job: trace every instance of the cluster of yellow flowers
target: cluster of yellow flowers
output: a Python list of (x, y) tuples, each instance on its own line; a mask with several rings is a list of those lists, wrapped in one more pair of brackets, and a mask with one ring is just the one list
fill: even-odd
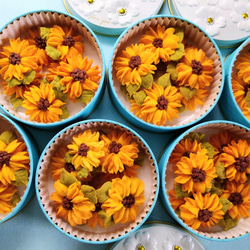
[(217, 134), (213, 134), (208, 141), (204, 140), (205, 134), (201, 133), (190, 133), (179, 142), (171, 154), (168, 162), (173, 165), (173, 170), (176, 175), (173, 189), (168, 192), (170, 199), (171, 206), (185, 223), (195, 229), (206, 228), (210, 229), (211, 226), (220, 225), (226, 230), (236, 226), (241, 217), (249, 217), (250, 203), (250, 190), (249, 186), (250, 176), (250, 143), (243, 139), (233, 138), (233, 135), (226, 131)]
[(250, 119), (250, 91), (249, 87), (250, 83), (250, 52), (246, 51), (248, 52), (243, 53), (241, 56), (237, 57), (234, 65), (236, 70), (233, 72), (231, 80), (233, 94), (238, 105), (242, 112), (246, 117), (249, 121)]
[(81, 42), (82, 38), (80, 35), (74, 36), (72, 27), (62, 27), (55, 25), (52, 27), (39, 27), (33, 30), (29, 30), (29, 35), (23, 39), (19, 38), (15, 39), (10, 39), (9, 45), (3, 46), (0, 55), (0, 75), (4, 89), (4, 94), (9, 97), (14, 109), (18, 107), (23, 107), (27, 116), (32, 120), (44, 123), (51, 123), (68, 117), (69, 115), (66, 105), (67, 100), (71, 100), (73, 103), (80, 102), (85, 105), (89, 103), (98, 87), (98, 82), (101, 78), (98, 64), (92, 67), (93, 60), (83, 56), (85, 45)]
[(16, 206), (20, 199), (18, 192), (18, 186), (27, 186), (29, 180), (29, 176), (30, 162), (29, 155), (26, 146), (24, 142), (18, 139), (13, 131), (5, 131), (0, 134), (0, 214), (6, 214), (12, 211), (12, 208)]
[(213, 60), (207, 57), (204, 51), (188, 43), (185, 38), (183, 29), (179, 28), (167, 28), (158, 24), (155, 30), (151, 27), (141, 37), (138, 44), (132, 44), (122, 51), (121, 55), (117, 56), (114, 62), (114, 67), (116, 71), (116, 76), (121, 84), (122, 91), (127, 97), (131, 104), (131, 112), (134, 112), (137, 117), (147, 122), (157, 125), (163, 125), (168, 121), (172, 121), (179, 117), (179, 113), (185, 110), (194, 110), (197, 105), (204, 105), (205, 99), (209, 93), (208, 88), (213, 80), (212, 76), (214, 69)]
[(136, 220), (137, 213), (144, 200), (144, 182), (137, 177), (139, 168), (143, 160), (137, 143), (132, 141), (132, 137), (125, 132), (117, 132), (113, 131), (107, 134), (97, 131), (92, 131), (89, 129), (73, 136), (71, 143), (58, 149), (51, 161), (50, 166), (51, 175), (55, 181), (54, 187), (56, 191), (51, 194), (50, 198), (56, 206), (57, 216), (65, 219), (73, 226), (86, 224), (94, 229), (98, 225), (105, 228), (117, 223), (124, 223)]

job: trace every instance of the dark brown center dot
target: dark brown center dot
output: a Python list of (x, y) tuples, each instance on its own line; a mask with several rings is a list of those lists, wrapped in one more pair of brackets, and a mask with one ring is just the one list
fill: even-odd
[(78, 154), (82, 156), (87, 156), (87, 151), (88, 153), (89, 147), (84, 143), (83, 143), (79, 146), (78, 150)]
[(5, 163), (8, 167), (9, 163), (11, 157), (11, 154), (6, 152), (7, 151), (0, 151), (0, 168), (1, 166), (2, 168)]
[(237, 192), (233, 193), (231, 193), (228, 199), (229, 201), (233, 203), (233, 205), (238, 205), (244, 202), (243, 201), (241, 194)]
[(75, 41), (73, 37), (71, 36), (65, 36), (63, 41), (63, 45), (66, 46), (71, 47), (75, 45)]
[(38, 109), (42, 111), (46, 111), (50, 105), (49, 101), (47, 99), (41, 98), (37, 104)]
[(245, 172), (246, 168), (249, 166), (250, 158), (247, 156), (248, 157), (240, 156), (237, 159), (236, 157), (235, 167), (238, 172)]
[(129, 63), (129, 67), (133, 69), (139, 67), (137, 66), (141, 65), (141, 58), (138, 54), (137, 56), (132, 56), (130, 59)]
[(101, 208), (102, 204), (103, 203), (97, 202), (95, 205), (95, 212), (98, 212), (102, 210)]
[(9, 63), (13, 65), (19, 65), (21, 62), (21, 57), (19, 53), (12, 52), (9, 57)]
[(130, 194), (130, 195), (125, 197), (124, 199), (123, 197), (122, 203), (125, 208), (130, 208), (134, 205), (135, 201), (135, 200), (134, 196)]
[(201, 75), (202, 73), (202, 66), (200, 62), (201, 61), (194, 60), (196, 59), (193, 59), (191, 65), (192, 69), (192, 73), (194, 74)]
[(62, 198), (64, 199), (63, 200), (62, 205), (64, 209), (68, 210), (72, 210), (73, 208), (73, 204), (70, 199), (69, 200), (66, 196)]
[(193, 168), (192, 171), (192, 178), (194, 183), (202, 182), (205, 181), (206, 176), (206, 172), (204, 170), (197, 168)]
[(46, 47), (46, 43), (45, 39), (43, 39), (40, 37), (36, 37), (35, 39), (35, 43), (36, 47), (40, 48), (41, 49), (45, 49)]
[(166, 110), (168, 103), (168, 101), (162, 94), (159, 98), (158, 96), (157, 103), (156, 107), (160, 110)]
[(122, 146), (122, 144), (118, 143), (117, 143), (114, 141), (113, 141), (109, 144), (109, 148), (108, 148), (110, 152), (111, 153), (115, 153), (115, 154), (119, 153), (120, 149)]
[(87, 75), (85, 70), (76, 69), (72, 69), (74, 70), (70, 73), (70, 75), (74, 80), (75, 81), (80, 81), (80, 83), (82, 83), (87, 79)]
[(75, 168), (73, 164), (71, 163), (65, 163), (64, 169), (68, 172), (70, 173), (76, 170), (75, 169)]
[(152, 44), (153, 44), (154, 47), (158, 48), (162, 48), (163, 46), (163, 40), (160, 38), (155, 38)]
[(198, 220), (201, 221), (208, 222), (210, 218), (211, 216), (212, 218), (212, 212), (207, 209), (203, 209), (205, 210), (200, 210), (198, 214)]

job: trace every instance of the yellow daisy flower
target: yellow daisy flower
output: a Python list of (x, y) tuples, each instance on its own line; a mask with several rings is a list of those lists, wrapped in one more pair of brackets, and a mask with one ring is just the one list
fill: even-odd
[(87, 130), (82, 133), (73, 136), (71, 144), (67, 145), (70, 154), (74, 155), (72, 159), (72, 163), (75, 167), (76, 170), (79, 170), (82, 166), (92, 172), (93, 168), (97, 168), (100, 164), (100, 158), (104, 156), (105, 152), (104, 151), (104, 142), (101, 140), (99, 140), (100, 135), (99, 132), (93, 132), (89, 129), (90, 130)]
[(128, 168), (134, 166), (134, 161), (138, 156), (139, 151), (137, 142), (131, 142), (132, 136), (127, 134), (126, 132), (122, 132), (118, 134), (114, 131), (111, 131), (107, 136), (103, 134), (102, 133), (101, 138), (104, 142), (104, 146), (105, 156), (101, 158), (101, 163), (103, 171), (106, 171), (112, 174), (114, 173), (123, 172), (125, 167)]
[(25, 109), (26, 107), (25, 115), (30, 116), (30, 120), (36, 120), (34, 121), (45, 123), (59, 121), (60, 117), (59, 116), (63, 113), (61, 108), (65, 103), (56, 98), (55, 94), (51, 85), (50, 84), (44, 85), (46, 84), (41, 83), (39, 87), (35, 86), (35, 85), (30, 88), (30, 91), (26, 91), (24, 94), (25, 99), (22, 105)]
[(213, 62), (210, 58), (206, 57), (205, 53), (202, 49), (198, 49), (194, 47), (187, 47), (185, 50), (185, 54), (177, 65), (176, 68), (178, 75), (178, 79), (179, 85), (188, 86), (192, 89), (194, 88), (199, 89), (203, 89), (211, 84), (213, 77), (210, 75), (213, 73), (214, 69)]
[(175, 182), (181, 184), (183, 191), (192, 192), (199, 192), (204, 193), (207, 188), (211, 188), (211, 181), (217, 177), (216, 170), (214, 164), (213, 159), (208, 159), (208, 156), (201, 153), (200, 151), (195, 154), (191, 153), (189, 157), (182, 157), (180, 161), (176, 165), (177, 170), (175, 172), (176, 175)]
[(224, 151), (220, 156), (219, 160), (221, 161), (226, 169), (226, 176), (229, 180), (230, 181), (234, 181), (241, 183), (245, 183), (247, 180), (247, 174), (250, 174), (250, 144), (245, 140), (240, 139), (237, 143), (233, 139), (231, 142), (227, 147), (223, 147), (223, 151)]
[(179, 43), (179, 37), (174, 34), (175, 30), (174, 28), (167, 28), (158, 24), (155, 30), (151, 27), (149, 27), (149, 30), (141, 37), (140, 42), (144, 44), (146, 48), (146, 49), (150, 49), (153, 54), (154, 52), (155, 58), (154, 63), (157, 64), (162, 60), (164, 62), (170, 61), (170, 56), (175, 53), (175, 50), (179, 48), (178, 41)]
[(56, 206), (56, 215), (61, 218), (63, 218), (69, 222), (73, 226), (85, 224), (92, 216), (92, 213), (95, 209), (95, 205), (88, 200), (81, 191), (81, 182), (76, 182), (72, 184), (68, 187), (64, 185), (58, 180), (54, 183), (55, 192), (51, 194), (50, 198)]
[(124, 50), (122, 52), (121, 56), (119, 56), (115, 59), (114, 63), (114, 67), (117, 72), (116, 71), (116, 75), (117, 79), (122, 83), (120, 84), (128, 86), (131, 84), (135, 84), (140, 85), (141, 83), (141, 77), (149, 73), (153, 74), (156, 69), (157, 69), (155, 65), (153, 65), (154, 58), (154, 54), (147, 50), (146, 49), (144, 44), (132, 44), (129, 46)]
[(14, 174), (16, 170), (24, 169), (29, 170), (29, 165), (30, 161), (28, 152), (25, 143), (17, 139), (7, 144), (0, 140), (0, 182), (1, 182), (5, 185), (7, 185), (13, 183), (11, 182), (16, 180), (15, 174)]
[(237, 73), (240, 78), (243, 79), (244, 82), (249, 83), (250, 81), (250, 52), (245, 52), (244, 54), (238, 57), (235, 63), (235, 68), (239, 70), (238, 73)]
[(11, 210), (13, 206), (11, 202), (12, 199), (14, 194), (18, 191), (17, 190), (14, 185), (4, 185), (4, 184), (0, 182), (0, 212), (1, 214), (5, 214), (9, 212), (11, 212)]
[(10, 45), (8, 46), (3, 46), (3, 50), (0, 54), (1, 59), (0, 60), (0, 73), (4, 80), (15, 78), (19, 80), (23, 80), (24, 74), (33, 69), (35, 70), (38, 67), (37, 62), (36, 49), (34, 45), (30, 45), (28, 41), (26, 40), (22, 40), (19, 38), (15, 39), (10, 39)]
[(249, 184), (245, 183), (237, 183), (233, 181), (234, 182), (227, 182), (226, 189), (227, 190), (223, 190), (223, 194), (221, 196), (222, 198), (226, 198), (227, 199), (233, 204), (232, 207), (230, 207), (228, 211), (227, 211), (231, 218), (233, 219), (237, 218), (238, 220), (242, 217), (249, 217), (250, 203), (250, 193)]
[(113, 216), (114, 222), (117, 223), (125, 223), (131, 221), (136, 221), (136, 216), (140, 206), (142, 206), (145, 199), (144, 196), (144, 182), (137, 178), (130, 178), (125, 175), (122, 179), (118, 178), (112, 181), (112, 186), (109, 191), (109, 197), (102, 205), (102, 209), (105, 210), (108, 216)]
[(170, 85), (165, 88), (165, 89), (161, 86), (153, 83), (153, 85), (152, 89), (146, 91), (147, 96), (144, 101), (141, 108), (142, 118), (144, 121), (158, 125), (163, 125), (168, 121), (173, 121), (174, 118), (178, 118), (179, 111), (178, 108), (181, 107), (180, 98), (181, 97), (179, 92), (178, 92), (177, 88)]
[(224, 214), (222, 210), (222, 205), (220, 202), (219, 198), (216, 194), (212, 194), (208, 193), (203, 196), (199, 191), (197, 194), (194, 194), (194, 198), (188, 198), (190, 197), (185, 198), (185, 204), (181, 205), (180, 208), (180, 216), (188, 226), (192, 227), (193, 229), (197, 229), (201, 226), (203, 228), (208, 227), (206, 228), (210, 229), (210, 226), (214, 226), (217, 223), (223, 218)]
[(180, 209), (179, 208), (180, 206), (184, 204), (185, 204), (185, 202), (184, 198), (176, 198), (176, 193), (174, 189), (173, 189), (169, 191), (168, 194), (170, 196), (169, 200), (171, 205), (174, 210)]
[(102, 204), (98, 202), (98, 203), (95, 204), (95, 210), (96, 211), (92, 212), (92, 216), (88, 221), (87, 223), (89, 227), (91, 227), (93, 229), (98, 225), (100, 225), (100, 227), (105, 228), (105, 224), (103, 219), (99, 216), (98, 212), (100, 212), (102, 210), (101, 207)]

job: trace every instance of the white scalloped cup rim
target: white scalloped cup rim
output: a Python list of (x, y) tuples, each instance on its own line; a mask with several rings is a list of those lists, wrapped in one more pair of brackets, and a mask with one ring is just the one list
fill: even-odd
[(6, 130), (10, 130), (14, 131), (17, 136), (18, 139), (22, 140), (25, 144), (26, 145), (30, 160), (29, 178), (27, 186), (21, 186), (17, 187), (18, 191), (17, 192), (20, 198), (20, 200), (15, 207), (12, 208), (12, 211), (6, 214), (0, 214), (0, 224), (1, 224), (13, 218), (13, 217), (18, 215), (30, 200), (32, 196), (34, 193), (34, 184), (35, 168), (37, 164), (38, 158), (38, 149), (33, 140), (23, 128), (18, 124), (5, 115), (0, 112), (0, 133), (1, 133)]
[[(60, 231), (71, 238), (85, 243), (100, 244), (110, 243), (121, 239), (137, 229), (145, 222), (151, 213), (156, 203), (158, 196), (160, 183), (157, 162), (151, 150), (146, 142), (138, 134), (128, 127), (119, 123), (107, 120), (92, 119), (75, 123), (62, 130), (53, 137), (47, 145), (42, 153), (38, 163), (35, 179), (35, 186), (38, 202), (46, 218)], [(142, 206), (140, 207), (135, 221), (129, 222), (123, 224), (119, 223), (107, 228), (101, 228), (98, 224), (95, 229), (93, 229), (87, 225), (78, 225), (74, 227), (72, 226), (65, 220), (56, 216), (56, 210), (52, 201), (49, 197), (54, 190), (54, 181), (50, 173), (49, 164), (51, 158), (60, 145), (64, 145), (70, 142), (73, 135), (89, 129), (96, 131), (100, 129), (105, 132), (109, 132), (113, 130), (126, 132), (132, 136), (132, 141), (136, 141), (141, 149), (146, 153), (143, 165), (138, 171), (138, 178), (145, 182), (145, 200)]]
[[(219, 100), (224, 84), (224, 67), (221, 54), (216, 44), (209, 35), (195, 24), (182, 18), (173, 16), (163, 15), (156, 15), (140, 21), (132, 25), (121, 34), (114, 46), (108, 66), (109, 86), (109, 92), (114, 105), (122, 115), (130, 122), (141, 129), (153, 132), (168, 132), (184, 128), (198, 122), (211, 112)], [(186, 110), (179, 114), (179, 118), (173, 120), (172, 122), (168, 121), (163, 125), (159, 126), (139, 119), (135, 114), (130, 111), (130, 104), (127, 100), (127, 96), (122, 93), (120, 86), (121, 84), (116, 77), (116, 72), (113, 66), (114, 62), (120, 51), (125, 49), (129, 44), (138, 42), (141, 34), (147, 30), (149, 26), (155, 27), (157, 23), (167, 27), (171, 26), (172, 27), (176, 26), (185, 28), (184, 32), (187, 39), (193, 42), (198, 48), (202, 48), (206, 53), (206, 55), (212, 59), (214, 63), (214, 67), (213, 80), (209, 88), (209, 94), (207, 97), (203, 106), (199, 105), (192, 111)]]
[(101, 72), (101, 78), (98, 83), (99, 86), (90, 102), (87, 105), (79, 102), (75, 103), (69, 101), (65, 104), (69, 113), (69, 117), (52, 123), (45, 123), (33, 121), (23, 112), (26, 110), (19, 106), (15, 111), (10, 101), (10, 97), (4, 94), (3, 84), (0, 83), (0, 109), (5, 113), (21, 123), (42, 129), (59, 128), (68, 124), (77, 119), (83, 119), (90, 115), (99, 103), (105, 88), (104, 78), (105, 80), (105, 63), (104, 56), (101, 45), (93, 31), (84, 23), (71, 15), (61, 12), (50, 10), (44, 10), (42, 11), (28, 12), (28, 13), (21, 15), (12, 20), (1, 29), (0, 36), (0, 47), (10, 44), (9, 43), (10, 38), (22, 37), (26, 35), (29, 29), (43, 25), (48, 27), (55, 24), (63, 26), (63, 25), (72, 26), (74, 31), (79, 34), (84, 38), (83, 44), (84, 42), (85, 49), (83, 56), (87, 56), (93, 60), (93, 65), (98, 65)]
[(250, 221), (250, 217), (245, 219), (241, 218), (236, 226), (226, 231), (224, 231), (222, 227), (218, 226), (210, 227), (210, 230), (206, 228), (204, 229), (200, 228), (196, 230), (186, 224), (176, 213), (172, 207), (170, 202), (168, 193), (173, 187), (175, 175), (172, 169), (172, 164), (168, 164), (168, 161), (171, 154), (178, 142), (191, 132), (200, 132), (205, 133), (205, 139), (208, 139), (212, 134), (224, 131), (226, 130), (239, 138), (243, 138), (250, 142), (250, 130), (246, 127), (238, 123), (229, 121), (219, 120), (213, 120), (215, 121), (204, 122), (197, 125), (191, 128), (184, 132), (172, 141), (164, 151), (160, 159), (159, 164), (161, 183), (160, 196), (165, 208), (171, 216), (174, 219), (183, 227), (190, 232), (195, 235), (203, 238), (208, 240), (219, 241), (226, 241), (235, 240), (244, 237), (249, 234)]

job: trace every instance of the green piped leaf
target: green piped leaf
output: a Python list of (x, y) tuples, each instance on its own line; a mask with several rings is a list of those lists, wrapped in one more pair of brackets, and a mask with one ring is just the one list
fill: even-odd
[(77, 171), (77, 178), (82, 179), (86, 178), (88, 176), (89, 172), (86, 168), (81, 168), (81, 169)]
[(94, 93), (90, 90), (84, 90), (81, 95), (77, 100), (82, 103), (86, 104), (90, 102), (94, 95)]
[(176, 68), (176, 64), (172, 62), (170, 62), (167, 66), (167, 70), (166, 70), (170, 75), (171, 80), (177, 80), (178, 76), (178, 74)]
[(64, 106), (61, 107), (61, 108), (63, 112), (62, 115), (58, 116), (61, 118), (59, 119), (65, 119), (69, 117), (69, 113), (67, 108)]
[(176, 27), (175, 29), (175, 33), (174, 34), (179, 37), (179, 42), (180, 44), (183, 40), (184, 36), (184, 29), (180, 27)]
[(223, 205), (222, 210), (225, 214), (228, 210), (232, 205), (232, 204), (228, 199), (224, 198), (221, 198), (219, 199), (221, 204)]
[(182, 186), (180, 185), (175, 185), (174, 188), (176, 195), (176, 199), (184, 198), (189, 196), (188, 192), (187, 191), (183, 191), (182, 188)]
[(34, 80), (36, 76), (36, 71), (34, 70), (32, 70), (28, 72), (24, 75), (23, 82), (21, 82), (25, 85), (30, 85), (30, 82), (31, 84)]
[(6, 143), (7, 144), (8, 144), (15, 140), (16, 138), (17, 140), (17, 137), (15, 133), (13, 131), (9, 130), (7, 131), (3, 131), (5, 132), (1, 133), (0, 138), (0, 140)]
[(67, 186), (69, 186), (74, 183), (79, 181), (71, 174), (66, 170), (64, 168), (61, 173), (60, 180), (61, 183)]
[(215, 153), (214, 152), (214, 147), (208, 142), (202, 142), (202, 148), (205, 148), (206, 149), (208, 153), (207, 154), (209, 159), (213, 159)]
[(40, 37), (43, 39), (48, 40), (49, 35), (50, 31), (50, 28), (44, 27), (40, 27)]
[(205, 138), (205, 134), (200, 132), (190, 132), (189, 134), (184, 137), (184, 139), (193, 139), (191, 140), (196, 141), (200, 142)]
[(100, 188), (96, 190), (96, 194), (99, 202), (102, 203), (104, 203), (109, 197), (109, 189), (111, 188), (112, 184), (113, 183), (109, 181), (105, 183), (100, 187)]
[(92, 186), (86, 185), (82, 185), (81, 188), (81, 190), (85, 197), (87, 197), (90, 201), (91, 202), (95, 204), (97, 203), (97, 199), (95, 187), (94, 189)]
[(171, 85), (170, 74), (171, 73), (166, 73), (164, 74), (158, 78), (156, 83), (164, 88), (169, 85)]
[(98, 212), (98, 215), (103, 219), (105, 228), (109, 228), (108, 227), (113, 225), (115, 224), (113, 219), (112, 216), (108, 216), (106, 212), (102, 210)]
[(179, 47), (175, 52), (175, 53), (170, 56), (170, 59), (173, 61), (177, 61), (181, 59), (185, 54), (185, 50), (184, 45), (185, 44), (179, 43)]
[(16, 179), (13, 183), (13, 185), (18, 186), (26, 186), (28, 183), (29, 174), (28, 170), (24, 169), (20, 169), (20, 170), (14, 172), (15, 177)]
[(142, 81), (141, 83), (141, 87), (145, 89), (150, 89), (152, 88), (153, 80), (153, 76), (152, 74), (148, 74), (146, 75), (141, 77)]
[(11, 204), (15, 207), (20, 201), (20, 198), (18, 194), (16, 194), (18, 193), (14, 194), (11, 200)]
[(11, 78), (13, 79), (8, 79), (6, 80), (8, 87), (13, 87), (18, 86), (22, 84), (22, 80), (19, 80), (15, 78)]
[(56, 49), (55, 47), (51, 46), (46, 46), (45, 50), (48, 56), (49, 56), (54, 60), (58, 60), (60, 57), (61, 56), (61, 52)]
[(130, 97), (134, 95), (136, 92), (137, 91), (140, 89), (140, 85), (134, 84), (129, 84), (126, 88), (126, 90)]
[(218, 196), (222, 194), (222, 190), (218, 187), (217, 187), (213, 184), (212, 183), (212, 188), (208, 191), (212, 194), (217, 194)]
[(225, 167), (224, 167), (222, 162), (218, 161), (215, 167), (216, 167), (216, 173), (220, 179), (224, 180), (225, 178), (226, 180), (226, 172)]
[(133, 97), (135, 101), (138, 105), (142, 105), (144, 101), (147, 96), (144, 90), (141, 90), (137, 92), (133, 95)]
[(226, 231), (230, 229), (231, 228), (232, 228), (238, 224), (238, 220), (236, 219), (232, 219), (229, 215), (225, 215), (224, 218), (225, 219), (220, 220), (219, 225), (221, 225), (224, 229)]
[(68, 152), (66, 152), (64, 158), (67, 163), (72, 163), (73, 155), (72, 155)]
[(53, 89), (55, 89), (59, 91), (64, 91), (66, 88), (66, 86), (62, 85), (60, 82), (60, 80), (63, 78), (59, 76), (55, 76), (52, 82), (50, 83), (53, 87)]
[(23, 103), (23, 99), (19, 97), (20, 98), (16, 98), (16, 95), (13, 95), (10, 99), (11, 104), (12, 102), (13, 108), (14, 109), (18, 107), (21, 107)]
[(185, 111), (186, 109), (184, 105), (182, 103), (182, 106), (178, 108), (179, 113), (181, 113)]
[(180, 92), (182, 95), (186, 100), (190, 100), (194, 95), (195, 97), (196, 92), (197, 94), (197, 89), (193, 88), (193, 89), (188, 88), (190, 87), (181, 86), (180, 88)]

